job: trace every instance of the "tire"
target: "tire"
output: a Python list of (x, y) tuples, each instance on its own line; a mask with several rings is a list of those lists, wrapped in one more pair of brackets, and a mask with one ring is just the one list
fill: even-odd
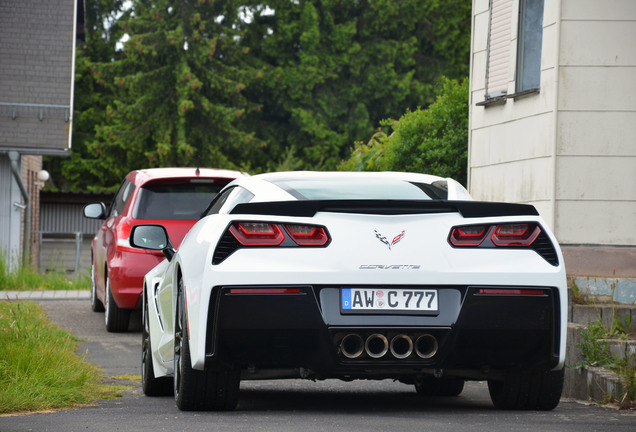
[(95, 270), (94, 262), (92, 260), (91, 269), (91, 309), (95, 312), (104, 312), (104, 306), (102, 302), (98, 298), (96, 293), (96, 289)]
[(507, 410), (537, 410), (548, 411), (554, 409), (559, 403), (563, 388), (564, 380), (564, 369), (556, 371), (533, 371), (527, 372), (515, 371), (509, 372), (503, 381), (488, 380), (488, 386), (491, 399), (496, 408)]
[(106, 291), (105, 296), (106, 302), (104, 306), (105, 308), (105, 326), (107, 331), (116, 333), (127, 332), (130, 318), (130, 310), (126, 309), (122, 309), (118, 307), (112, 295), (109, 275), (106, 275)]
[(232, 410), (237, 406), (240, 381), (239, 370), (227, 368), (209, 369), (202, 371), (191, 369), (187, 323), (187, 318), (185, 314), (183, 284), (180, 279), (176, 310), (175, 323), (174, 384), (174, 394), (177, 407), (183, 411), (227, 411)]
[(418, 394), (422, 396), (454, 397), (459, 396), (463, 391), (465, 380), (457, 378), (449, 379), (439, 379), (432, 377), (426, 376), (415, 381), (415, 388)]
[(141, 374), (142, 388), (145, 395), (150, 396), (167, 396), (173, 394), (173, 378), (165, 377), (156, 378), (154, 372), (148, 319), (148, 307), (145, 289), (143, 294), (142, 325), (142, 341), (141, 364)]

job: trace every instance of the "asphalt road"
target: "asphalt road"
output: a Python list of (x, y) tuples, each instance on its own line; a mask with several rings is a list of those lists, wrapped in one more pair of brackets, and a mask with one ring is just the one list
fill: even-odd
[[(479, 382), (468, 383), (464, 392), (458, 398), (440, 399), (418, 397), (411, 386), (389, 381), (366, 381), (344, 382), (333, 380), (314, 382), (302, 380), (242, 382), (239, 403), (236, 411), (224, 413), (186, 413), (178, 410), (171, 397), (151, 398), (144, 396), (138, 382), (127, 382), (135, 387), (121, 398), (96, 401), (94, 406), (48, 413), (0, 417), (0, 432), (29, 431), (73, 432), (78, 431), (215, 431), (248, 432), (269, 431), (277, 432), (342, 431), (456, 431), (460, 430), (498, 432), (524, 431), (559, 432), (636, 432), (636, 413), (565, 400), (552, 412), (497, 411), (492, 406), (485, 383)], [(80, 350), (89, 361), (104, 368), (104, 376), (139, 375), (140, 339), (139, 315), (131, 317), (132, 330), (125, 334), (109, 334), (104, 329), (103, 314), (92, 313), (87, 300), (41, 301), (51, 319), (83, 339)]]

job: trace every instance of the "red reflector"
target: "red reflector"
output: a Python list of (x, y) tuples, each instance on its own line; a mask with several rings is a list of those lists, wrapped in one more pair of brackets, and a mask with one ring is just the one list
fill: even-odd
[(454, 227), (448, 240), (455, 246), (479, 246), (485, 238), (489, 227), (486, 225), (475, 225), (471, 226)]
[(491, 237), (492, 242), (496, 246), (530, 246), (538, 236), (541, 231), (539, 227), (533, 224), (525, 224), (511, 224), (499, 225), (494, 231)]
[(480, 289), (478, 294), (491, 295), (544, 295), (544, 291), (540, 289)]
[(230, 227), (230, 231), (237, 240), (243, 245), (256, 246), (276, 246), (281, 244), (285, 238), (280, 228), (275, 224), (259, 222), (241, 222), (239, 223), (235, 223)]
[(328, 236), (324, 228), (310, 225), (294, 224), (285, 224), (285, 229), (296, 243), (301, 246), (321, 246), (327, 243), (328, 239)]
[(301, 289), (295, 288), (242, 288), (240, 289), (231, 289), (229, 294), (299, 294)]

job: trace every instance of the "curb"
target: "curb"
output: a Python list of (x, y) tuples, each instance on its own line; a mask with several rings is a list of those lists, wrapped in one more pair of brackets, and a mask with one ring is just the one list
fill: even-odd
[(86, 300), (90, 299), (90, 291), (86, 290), (55, 290), (53, 291), (0, 291), (0, 301), (13, 301), (30, 300), (34, 301), (49, 300)]

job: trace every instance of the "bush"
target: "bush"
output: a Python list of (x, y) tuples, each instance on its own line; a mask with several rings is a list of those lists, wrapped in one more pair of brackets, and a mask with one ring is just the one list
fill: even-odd
[[(350, 158), (339, 165), (339, 170), (360, 171), (403, 171), (418, 172), (453, 178), (461, 183), (466, 184), (468, 128), (468, 79), (459, 81), (443, 78), (435, 102), (426, 109), (418, 109), (414, 111), (408, 111), (398, 120), (384, 120), (380, 131), (374, 135), (367, 144), (360, 142), (355, 145)], [(389, 134), (384, 133), (384, 129), (393, 131)]]

